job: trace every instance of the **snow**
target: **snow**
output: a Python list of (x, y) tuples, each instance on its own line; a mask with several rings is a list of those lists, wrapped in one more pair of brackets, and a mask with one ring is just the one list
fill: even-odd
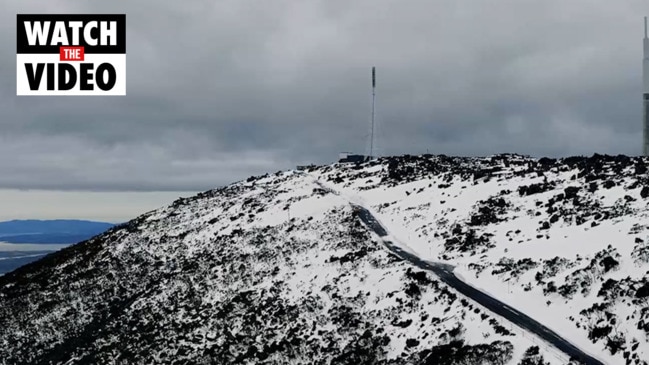
[[(424, 351), (448, 343), (456, 336), (471, 345), (507, 341), (514, 346), (510, 365), (518, 365), (528, 347), (538, 345), (545, 360), (553, 364), (566, 364), (566, 355), (453, 291), (428, 272), (422, 280), (418, 269), (392, 255), (381, 243), (389, 242), (425, 260), (453, 265), (456, 277), (542, 323), (584, 351), (609, 364), (622, 363), (624, 350), (642, 360), (649, 358), (648, 334), (637, 326), (643, 320), (642, 304), (633, 294), (645, 282), (649, 264), (636, 256), (649, 236), (646, 223), (649, 211), (640, 191), (647, 183), (646, 174), (635, 174), (633, 166), (643, 161), (634, 160), (620, 171), (607, 159), (591, 159), (588, 165), (554, 161), (545, 169), (538, 160), (515, 156), (481, 158), (411, 157), (385, 159), (356, 167), (338, 164), (256, 177), (176, 202), (134, 220), (121, 228), (80, 246), (76, 245), (20, 277), (0, 278), (0, 318), (8, 323), (0, 342), (16, 344), (0, 351), (0, 355), (30, 361), (78, 333), (106, 313), (106, 303), (120, 302), (119, 316), (108, 318), (101, 333), (95, 332), (85, 348), (113, 358), (131, 356), (133, 361), (142, 360), (138, 351), (147, 351), (162, 362), (171, 356), (191, 362), (204, 361), (200, 354), (215, 347), (227, 349), (219, 360), (230, 363), (253, 347), (261, 350), (286, 338), (308, 338), (323, 349), (333, 342), (333, 353), (318, 352), (319, 360), (330, 361), (357, 343), (378, 359), (413, 361)], [(354, 218), (353, 204), (367, 208), (389, 234), (382, 238), (369, 231)], [(610, 338), (588, 339), (594, 327), (612, 325)], [(76, 348), (66, 361), (72, 364), (88, 360), (84, 348)], [(293, 352), (295, 362), (314, 361), (303, 346)], [(619, 340), (623, 348), (614, 353), (607, 339)], [(270, 361), (280, 362), (285, 353), (268, 353)], [(576, 200), (568, 196), (567, 187), (579, 187)], [(116, 351), (117, 343), (127, 343), (130, 353)], [(360, 341), (366, 331), (374, 343)], [(381, 335), (390, 339), (386, 345), (379, 345)], [(611, 290), (603, 284), (616, 279)], [(461, 328), (460, 335), (451, 335), (454, 328)], [(501, 327), (514, 333), (499, 333)], [(34, 318), (28, 323), (17, 318)], [(123, 303), (115, 298), (131, 298)]]
[[(632, 213), (616, 219), (604, 220), (594, 227), (590, 226), (591, 220), (576, 226), (574, 217), (568, 222), (560, 221), (544, 231), (539, 230), (539, 223), (548, 219), (548, 215), (534, 216), (538, 210), (537, 202), (544, 202), (571, 186), (585, 188), (581, 182), (569, 180), (579, 170), (571, 169), (567, 171), (545, 173), (545, 176), (515, 177), (505, 171), (497, 173), (505, 179), (494, 178), (486, 182), (452, 180), (446, 189), (433, 188), (443, 183), (443, 176), (431, 176), (393, 186), (368, 187), (365, 179), (350, 179), (343, 184), (329, 184), (330, 188), (335, 189), (351, 200), (376, 208), (373, 212), (392, 235), (392, 240), (422, 258), (439, 261), (444, 249), (444, 238), (431, 237), (430, 232), (436, 230), (435, 223), (446, 222), (445, 226), (450, 227), (455, 222), (463, 223), (475, 211), (476, 203), (498, 195), (504, 188), (516, 192), (520, 186), (541, 183), (546, 179), (557, 183), (551, 190), (529, 196), (507, 195), (507, 201), (513, 206), (507, 210), (505, 221), (485, 227), (481, 232), (492, 233), (496, 247), (481, 255), (458, 255), (448, 262), (457, 266), (456, 271), (465, 281), (529, 315), (566, 338), (581, 349), (607, 363), (620, 362), (620, 353), (613, 355), (598, 342), (594, 343), (588, 339), (585, 327), (578, 328), (567, 317), (578, 317), (581, 310), (589, 307), (598, 301), (596, 286), (584, 297), (576, 295), (570, 300), (556, 296), (547, 297), (537, 286), (526, 293), (521, 284), (534, 278), (532, 270), (509, 284), (509, 278), (501, 278), (486, 271), (480, 275), (467, 268), (470, 263), (482, 262), (489, 267), (504, 257), (515, 260), (530, 258), (536, 261), (549, 260), (557, 256), (573, 261), (583, 257), (583, 264), (578, 264), (557, 276), (556, 285), (562, 285), (560, 277), (584, 267), (592, 256), (612, 245), (622, 257), (619, 269), (607, 274), (605, 278), (620, 280), (629, 276), (641, 280), (647, 271), (647, 265), (635, 265), (630, 257), (634, 247), (633, 237), (628, 237), (632, 227), (640, 225), (647, 219), (647, 206), (639, 195), (640, 189), (630, 190), (626, 188), (635, 178), (626, 176), (618, 185), (606, 190), (602, 188), (588, 197), (604, 208), (624, 204), (624, 195), (638, 199), (625, 207)], [(619, 325), (618, 329), (628, 333), (630, 337), (641, 339), (638, 353), (641, 358), (649, 358), (649, 347), (645, 341), (646, 335), (631, 325)], [(638, 312), (622, 304), (615, 304), (616, 314), (621, 319)], [(315, 179), (328, 180), (337, 170), (327, 173), (313, 172)], [(517, 230), (522, 231), (512, 240), (506, 235)], [(553, 303), (549, 307), (545, 302), (549, 300)], [(386, 207), (382, 207), (386, 203), (393, 203)]]

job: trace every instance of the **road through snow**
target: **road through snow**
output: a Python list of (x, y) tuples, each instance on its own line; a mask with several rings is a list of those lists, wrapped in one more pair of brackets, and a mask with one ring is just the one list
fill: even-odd
[[(577, 360), (586, 365), (607, 365), (601, 361), (584, 352), (545, 326), (523, 313), (460, 280), (453, 272), (454, 266), (447, 264), (422, 260), (410, 250), (404, 249), (390, 240), (388, 231), (380, 223), (368, 209), (363, 206), (361, 201), (352, 197), (345, 196), (346, 200), (350, 203), (358, 216), (364, 224), (381, 238), (386, 248), (400, 258), (413, 264), (421, 269), (433, 272), (440, 280), (456, 290), (463, 295), (473, 300), (488, 310), (502, 317), (516, 325), (536, 335), (570, 357), (572, 361)], [(323, 189), (339, 196), (344, 195), (332, 188), (325, 185), (317, 178), (312, 176), (314, 183)]]
[(548, 328), (528, 316), (458, 279), (453, 273), (454, 267), (448, 264), (426, 261), (413, 254), (402, 249), (387, 238), (388, 232), (365, 207), (352, 203), (355, 211), (363, 223), (380, 237), (387, 248), (400, 258), (409, 262), (424, 270), (431, 271), (445, 283), (467, 297), (473, 300), (490, 311), (506, 319), (520, 327), (538, 336), (575, 360), (587, 365), (604, 365), (604, 363), (585, 353)]

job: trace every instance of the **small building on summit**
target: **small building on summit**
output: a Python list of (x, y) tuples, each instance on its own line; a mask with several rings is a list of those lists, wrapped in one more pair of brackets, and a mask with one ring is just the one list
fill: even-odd
[(339, 154), (339, 163), (360, 163), (365, 161), (368, 160), (368, 156), (363, 155), (353, 154), (346, 152), (344, 152)]
[(297, 165), (296, 169), (299, 171), (303, 171), (307, 170), (311, 168), (315, 168), (316, 166), (315, 164), (312, 164), (308, 165)]

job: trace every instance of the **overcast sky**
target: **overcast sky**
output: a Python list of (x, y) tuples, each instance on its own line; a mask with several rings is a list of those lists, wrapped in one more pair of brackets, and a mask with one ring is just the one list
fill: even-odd
[[(401, 0), (187, 1), (138, 0), (134, 1), (23, 0), (4, 2), (0, 18), (0, 110), (0, 189), (44, 189), (55, 195), (60, 191), (113, 193), (163, 191), (198, 192), (247, 177), (312, 162), (327, 163), (335, 160), (340, 151), (366, 152), (371, 101), (370, 66), (378, 67), (377, 103), (378, 145), (380, 154), (426, 153), (473, 155), (513, 152), (540, 157), (600, 153), (637, 155), (641, 150), (641, 74), (643, 15), (649, 12), (648, 1), (562, 0), (526, 1), (522, 0), (422, 1)], [(127, 97), (16, 97), (16, 13), (127, 13)], [(0, 201), (0, 219), (11, 215), (11, 210)]]
[(115, 223), (121, 223), (136, 217), (143, 213), (169, 204), (178, 198), (194, 195), (194, 192), (101, 192), (83, 191), (5, 190), (0, 190), (0, 221), (18, 219), (87, 219)]

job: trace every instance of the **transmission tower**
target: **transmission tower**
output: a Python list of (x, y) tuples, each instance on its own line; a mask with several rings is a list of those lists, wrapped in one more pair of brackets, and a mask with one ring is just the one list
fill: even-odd
[(372, 70), (372, 100), (371, 123), (370, 146), (369, 160), (373, 159), (374, 153), (373, 151), (374, 147), (374, 138), (375, 120), (374, 122), (375, 114), (375, 105), (376, 73), (375, 68), (373, 65)]

